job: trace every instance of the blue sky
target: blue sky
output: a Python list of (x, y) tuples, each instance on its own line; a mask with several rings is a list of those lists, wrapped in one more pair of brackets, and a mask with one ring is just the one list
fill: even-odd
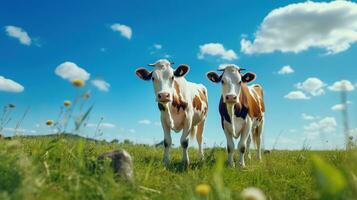
[[(111, 139), (130, 139), (137, 142), (154, 143), (162, 140), (163, 135), (159, 121), (159, 113), (154, 98), (152, 84), (138, 79), (134, 73), (135, 69), (164, 57), (178, 64), (184, 62), (192, 68), (186, 77), (189, 81), (202, 83), (208, 88), (209, 98), (209, 112), (204, 135), (206, 146), (225, 145), (225, 137), (221, 128), (218, 110), (218, 103), (220, 96), (220, 86), (213, 84), (206, 79), (205, 72), (217, 69), (221, 63), (234, 63), (257, 74), (256, 82), (264, 87), (267, 111), (264, 135), (266, 148), (271, 148), (278, 139), (276, 148), (301, 149), (305, 140), (314, 149), (343, 147), (344, 141), (341, 109), (340, 90), (347, 90), (351, 133), (357, 135), (356, 97), (357, 69), (355, 65), (357, 52), (357, 7), (355, 3), (342, 1), (324, 3), (318, 2), (278, 1), (223, 1), (219, 3), (212, 1), (155, 1), (143, 3), (143, 1), (60, 1), (54, 2), (30, 1), (1, 1), (0, 13), (0, 105), (15, 103), (17, 107), (13, 114), (13, 121), (7, 125), (6, 134), (11, 135), (11, 130), (28, 105), (31, 109), (22, 126), (27, 134), (44, 134), (50, 131), (45, 125), (45, 120), (56, 118), (63, 100), (72, 99), (77, 92), (66, 79), (55, 73), (56, 68), (67, 61), (91, 74), (85, 89), (90, 89), (92, 94), (90, 102), (96, 104), (89, 123), (96, 123), (102, 116), (107, 126), (103, 127), (104, 133), (100, 138)], [(81, 134), (92, 136), (95, 129), (86, 127)], [(91, 84), (91, 80), (100, 80), (102, 91)], [(178, 144), (180, 134), (174, 133), (174, 144)]]

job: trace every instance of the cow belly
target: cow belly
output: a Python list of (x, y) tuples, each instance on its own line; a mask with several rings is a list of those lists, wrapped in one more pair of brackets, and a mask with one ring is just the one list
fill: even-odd
[[(178, 132), (182, 130), (184, 126), (185, 118), (185, 112), (181, 110), (178, 113), (177, 110), (172, 110), (171, 113), (171, 117), (173, 121), (173, 125), (172, 130), (175, 130), (173, 131)], [(170, 123), (170, 121), (171, 120), (167, 119), (167, 122)]]
[(232, 124), (228, 122), (225, 119), (224, 124), (224, 126), (225, 130), (226, 130), (236, 138), (238, 138), (243, 130), (241, 129), (243, 129), (245, 124), (246, 124), (245, 120), (241, 118), (235, 118), (234, 121), (235, 128), (235, 132), (233, 135), (233, 129)]

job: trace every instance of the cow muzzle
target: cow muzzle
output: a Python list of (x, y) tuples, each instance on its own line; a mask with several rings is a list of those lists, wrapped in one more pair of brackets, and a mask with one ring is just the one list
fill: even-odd
[(228, 103), (238, 103), (238, 99), (237, 95), (226, 95), (225, 98), (225, 102)]
[(164, 92), (160, 93), (158, 93), (157, 96), (158, 101), (162, 103), (166, 103), (171, 101), (171, 97), (170, 93)]

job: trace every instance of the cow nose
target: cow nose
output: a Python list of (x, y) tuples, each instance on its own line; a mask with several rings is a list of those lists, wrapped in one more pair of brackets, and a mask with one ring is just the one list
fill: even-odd
[(231, 102), (236, 102), (237, 98), (237, 96), (235, 95), (226, 95), (226, 101)]
[(161, 93), (158, 94), (158, 99), (161, 100), (168, 100), (170, 96), (170, 94), (165, 92)]

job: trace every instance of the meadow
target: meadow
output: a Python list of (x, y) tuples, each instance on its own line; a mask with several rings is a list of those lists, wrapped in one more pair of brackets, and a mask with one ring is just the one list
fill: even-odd
[[(49, 199), (240, 199), (241, 191), (248, 187), (255, 187), (261, 189), (268, 199), (356, 199), (357, 195), (357, 154), (356, 150), (344, 151), (340, 150), (332, 151), (313, 151), (307, 150), (293, 151), (273, 150), (268, 154), (264, 154), (262, 163), (254, 159), (254, 152), (251, 160), (247, 160), (247, 168), (243, 169), (236, 167), (232, 168), (225, 165), (226, 154), (224, 148), (205, 148), (206, 161), (199, 161), (196, 149), (189, 149), (191, 163), (187, 170), (180, 165), (181, 148), (171, 148), (171, 162), (166, 169), (162, 163), (162, 147), (155, 147), (147, 145), (135, 144), (128, 141), (122, 143), (91, 140), (66, 134), (48, 136), (36, 136), (32, 137), (22, 136), (4, 139), (0, 139), (0, 199), (24, 199), (28, 200)], [(132, 155), (134, 167), (134, 182), (116, 179), (107, 161), (100, 165), (97, 160), (98, 155), (117, 149), (124, 149)], [(205, 185), (207, 190), (201, 191), (197, 190), (197, 185)]]

